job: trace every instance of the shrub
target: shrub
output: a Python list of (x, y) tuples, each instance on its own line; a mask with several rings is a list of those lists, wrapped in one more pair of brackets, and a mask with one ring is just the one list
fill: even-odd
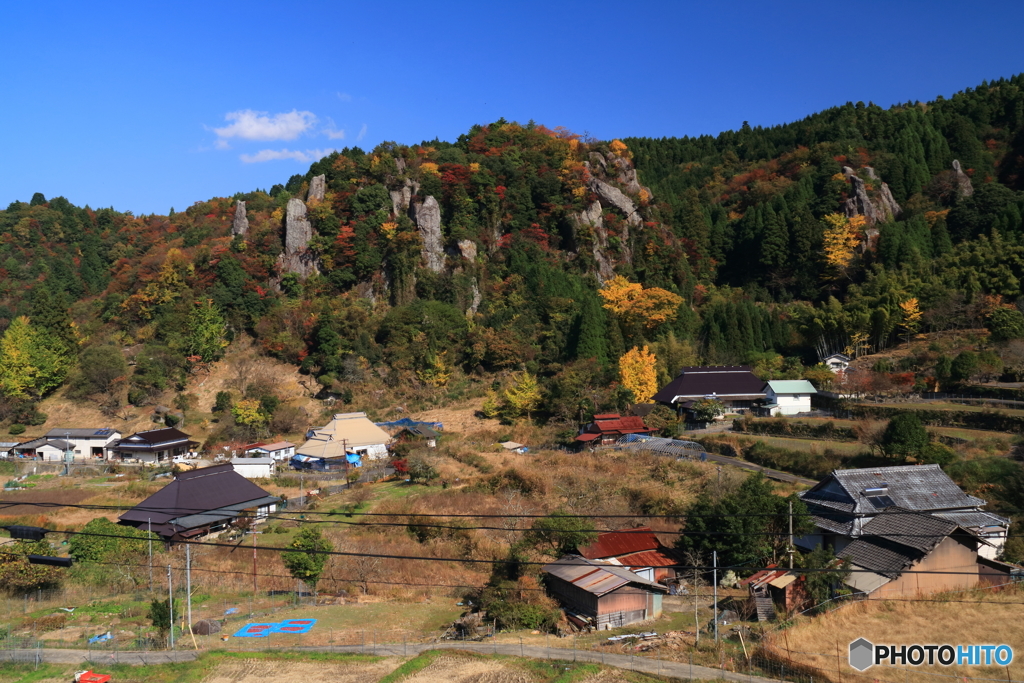
[(18, 435), (24, 433), (26, 430), (26, 426), (22, 424), (18, 423), (14, 423), (9, 426), (8, 430), (9, 434), (14, 435)]

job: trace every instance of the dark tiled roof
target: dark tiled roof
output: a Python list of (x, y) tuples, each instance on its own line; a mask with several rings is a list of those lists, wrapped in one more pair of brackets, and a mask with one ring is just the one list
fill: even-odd
[(152, 445), (173, 442), (184, 442), (189, 440), (189, 435), (173, 428), (163, 428), (165, 429), (151, 430), (139, 432), (122, 439), (117, 446), (148, 445)]
[(119, 517), (121, 521), (145, 525), (151, 521), (154, 526), (182, 518), (267, 498), (270, 494), (235, 471), (230, 463), (180, 473), (167, 485)]
[(590, 559), (600, 559), (659, 549), (661, 545), (650, 527), (639, 527), (637, 528), (603, 533), (599, 534), (595, 542), (578, 550), (583, 557)]
[(852, 534), (853, 520), (840, 515), (824, 514), (813, 514), (809, 516), (817, 527), (835, 533), (846, 535)]
[(935, 516), (890, 506), (862, 527), (862, 535), (837, 554), (838, 558), (847, 559), (853, 564), (893, 579), (911, 565), (924, 557), (946, 538), (960, 527), (956, 524)]
[(964, 528), (973, 530), (988, 527), (1005, 526), (1009, 525), (1010, 520), (1006, 518), (992, 513), (980, 511), (956, 511), (952, 512), (945, 512), (933, 513), (934, 515), (955, 523)]
[[(875, 514), (889, 505), (895, 505), (909, 510), (924, 511), (971, 509), (985, 505), (986, 501), (966, 494), (942, 471), (939, 465), (935, 464), (842, 470), (836, 470), (812, 489), (800, 495), (807, 504), (817, 504), (835, 509), (842, 509), (837, 505), (852, 506), (852, 512), (859, 514)], [(880, 507), (871, 497), (864, 495), (865, 489), (880, 487), (886, 484), (888, 500)]]
[(712, 394), (725, 398), (763, 398), (766, 383), (755, 376), (749, 366), (713, 366), (709, 367), (683, 367), (679, 375), (653, 396), (654, 400), (663, 403), (672, 403), (677, 397), (696, 399)]

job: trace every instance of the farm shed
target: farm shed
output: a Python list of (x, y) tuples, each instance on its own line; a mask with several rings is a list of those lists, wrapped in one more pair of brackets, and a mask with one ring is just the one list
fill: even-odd
[(549, 592), (570, 612), (597, 630), (616, 628), (660, 616), (662, 609), (662, 597), (667, 591), (666, 586), (644, 578), (624, 567), (599, 560), (591, 560), (579, 555), (568, 555), (543, 567)]
[(231, 463), (235, 471), (247, 479), (264, 478), (269, 478), (273, 476), (276, 468), (276, 461), (270, 457), (253, 457), (251, 458), (232, 458)]
[(621, 437), (627, 434), (647, 434), (656, 430), (647, 427), (643, 419), (637, 416), (622, 416), (616, 413), (594, 415), (594, 420), (581, 429), (580, 433), (576, 438), (576, 442), (581, 445), (605, 445), (613, 443)]
[(645, 579), (661, 582), (676, 576), (676, 568), (680, 563), (673, 550), (662, 545), (650, 527), (637, 527), (637, 528), (601, 533), (592, 544), (579, 548), (579, 554), (588, 559), (605, 561), (625, 567)]

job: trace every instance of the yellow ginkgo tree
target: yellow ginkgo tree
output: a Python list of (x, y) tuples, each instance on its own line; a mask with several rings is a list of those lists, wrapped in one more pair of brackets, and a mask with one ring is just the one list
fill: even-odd
[(629, 327), (635, 326), (650, 329), (675, 318), (678, 314), (678, 308), (683, 302), (683, 297), (664, 289), (655, 287), (645, 288), (640, 284), (631, 282), (622, 276), (616, 276), (604, 284), (599, 293), (604, 301), (603, 307), (617, 316)]
[(823, 235), (823, 247), (825, 262), (833, 278), (838, 279), (848, 276), (848, 270), (852, 262), (857, 248), (862, 243), (861, 233), (866, 222), (865, 216), (856, 216), (849, 218), (842, 214), (834, 213), (824, 216), (824, 220), (828, 225)]
[(641, 348), (634, 346), (619, 359), (619, 375), (622, 386), (629, 390), (632, 394), (636, 403), (652, 403), (652, 397), (658, 390), (656, 365), (656, 355), (650, 351), (649, 346), (645, 345)]

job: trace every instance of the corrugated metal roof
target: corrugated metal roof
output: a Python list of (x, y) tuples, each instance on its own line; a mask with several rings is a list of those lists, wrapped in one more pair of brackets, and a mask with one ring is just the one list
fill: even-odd
[(937, 516), (955, 523), (964, 528), (975, 530), (980, 530), (990, 527), (998, 527), (1009, 526), (1010, 519), (991, 513), (982, 511), (956, 511), (954, 512), (946, 512), (932, 513)]
[(616, 558), (619, 563), (632, 569), (650, 567), (657, 568), (678, 566), (681, 561), (663, 550), (657, 550), (645, 551), (622, 556)]
[(109, 428), (55, 428), (48, 431), (45, 436), (51, 438), (107, 438), (114, 435), (118, 435), (119, 431)]
[(659, 549), (661, 545), (654, 534), (650, 527), (637, 527), (639, 528), (600, 533), (594, 543), (579, 549), (580, 554), (584, 557), (590, 559), (600, 559)]
[(598, 596), (604, 595), (627, 584), (636, 584), (654, 590), (667, 592), (667, 587), (644, 578), (623, 567), (585, 558), (578, 555), (567, 555), (555, 562), (544, 566), (543, 571)]

